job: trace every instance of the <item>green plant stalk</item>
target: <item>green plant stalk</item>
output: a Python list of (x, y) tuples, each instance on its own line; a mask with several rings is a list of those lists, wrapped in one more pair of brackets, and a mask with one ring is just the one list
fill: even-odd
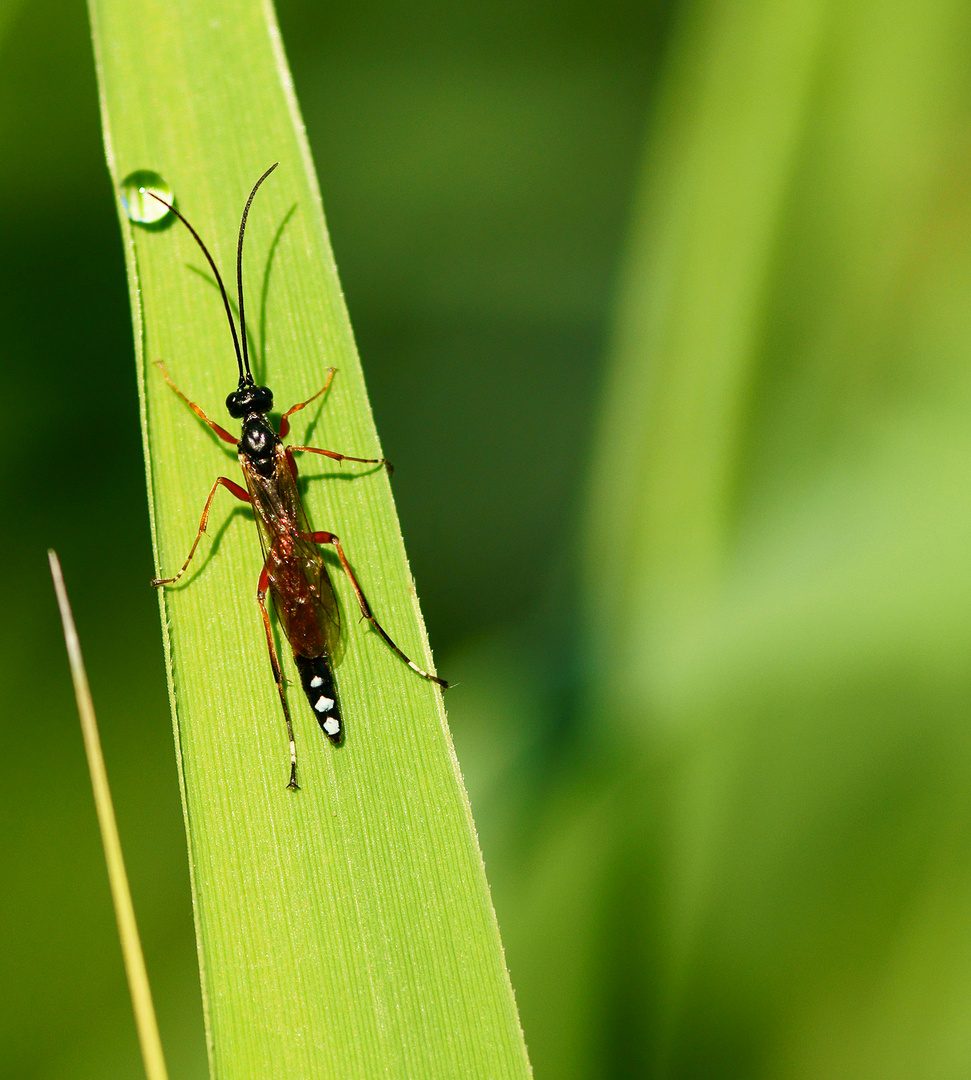
[(646, 153), (624, 274), (619, 288), (610, 371), (588, 490), (587, 537), (611, 537), (587, 566), (586, 599), (600, 714), (626, 749), (631, 776), (651, 776), (622, 826), (664, 892), (643, 902), (645, 950), (658, 959), (657, 988), (642, 1023), (654, 1033), (647, 1069), (663, 1073), (673, 1069), (669, 1057), (702, 939), (711, 918), (707, 859), (724, 858), (717, 807), (726, 770), (724, 744), (713, 740), (685, 699), (698, 703), (707, 673), (699, 657), (712, 654), (710, 619), (731, 564), (752, 392), (774, 286), (772, 271), (811, 104), (832, 5), (820, 0), (709, 0), (686, 8), (674, 35)]
[[(302, 791), (287, 791), (287, 742), (269, 668), (255, 595), (261, 557), (253, 526), (220, 491), (209, 533), (182, 584), (160, 595), (191, 865), (212, 1074), (233, 1077), (522, 1077), (530, 1072), (470, 813), (449, 737), (439, 690), (408, 670), (357, 617), (348, 583), (334, 575), (345, 616), (346, 656), (338, 674), (347, 734), (343, 748), (327, 745), (300, 694), (291, 694)], [(159, 171), (229, 277), (242, 202), (255, 179), (274, 160), (282, 163), (254, 202), (247, 234), (247, 304), (257, 377), (271, 383), (281, 410), (318, 390), (331, 364), (339, 371), (325, 405), (296, 416), (294, 438), (362, 457), (381, 457), (327, 235), (316, 181), (271, 6), (254, 0), (146, 2), (90, 0), (108, 163), (115, 186), (136, 168)], [(201, 254), (182, 227), (150, 230), (131, 225), (118, 202), (131, 291), (152, 525), (159, 571), (170, 574), (182, 564), (214, 476), (239, 474), (235, 460), (166, 387), (153, 362), (163, 358), (174, 380), (218, 422), (237, 375), (228, 328)], [(431, 660), (386, 476), (359, 466), (338, 468), (305, 460), (304, 476), (341, 476), (309, 484), (308, 505), (315, 526), (340, 535), (376, 612), (404, 649), (426, 666)]]
[(732, 531), (748, 395), (772, 281), (774, 247), (810, 98), (828, 6), (821, 0), (747, 0), (739, 5), (704, 3), (689, 8), (675, 37), (647, 151), (624, 274), (619, 288), (610, 371), (588, 497), (588, 537), (610, 536), (614, 542), (589, 567), (587, 591), (597, 669), (603, 679), (623, 688), (643, 682), (652, 665), (649, 653), (671, 638), (672, 624), (692, 615), (718, 585)]

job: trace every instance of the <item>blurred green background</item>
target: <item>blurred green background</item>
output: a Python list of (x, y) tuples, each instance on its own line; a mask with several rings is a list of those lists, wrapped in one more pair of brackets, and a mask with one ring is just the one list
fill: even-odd
[[(946, 0), (887, 0), (851, 5), (796, 0), (423, 4), (280, 1), (279, 12), (351, 312), (439, 669), (460, 683), (447, 698), (536, 1074), (542, 1078), (945, 1078), (971, 1076), (971, 7)], [(205, 1061), (183, 838), (152, 574), (123, 259), (101, 145), (86, 13), (78, 0), (0, 5), (0, 318), (4, 400), (2, 686), (0, 1076), (25, 1080), (138, 1075), (140, 1066), (44, 549), (60, 550), (87, 658), (172, 1076), (203, 1077)]]

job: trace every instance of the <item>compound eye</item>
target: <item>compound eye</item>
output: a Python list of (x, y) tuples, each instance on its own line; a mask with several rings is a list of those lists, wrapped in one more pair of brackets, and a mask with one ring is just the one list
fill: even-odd
[(271, 391), (268, 387), (254, 386), (252, 389), (252, 400), (251, 409), (256, 412), (265, 414), (271, 410), (273, 406), (273, 396)]
[(251, 388), (245, 387), (236, 390), (229, 395), (226, 400), (226, 406), (230, 416), (236, 419), (240, 419), (247, 415)]

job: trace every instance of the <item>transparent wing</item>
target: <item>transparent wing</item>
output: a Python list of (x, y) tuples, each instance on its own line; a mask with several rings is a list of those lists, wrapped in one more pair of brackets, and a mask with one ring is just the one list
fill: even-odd
[(318, 619), (326, 652), (335, 667), (343, 658), (340, 606), (324, 560), (319, 547), (312, 541), (298, 538), (295, 543), (295, 548), (307, 582), (315, 599)]
[(310, 526), (297, 488), (281, 446), (272, 476), (264, 477), (243, 457), (240, 461), (253, 507), (268, 575), (270, 591), (278, 618), (295, 656), (314, 657), (327, 655), (335, 667), (342, 659), (341, 622), (339, 605), (320, 548), (309, 538)]

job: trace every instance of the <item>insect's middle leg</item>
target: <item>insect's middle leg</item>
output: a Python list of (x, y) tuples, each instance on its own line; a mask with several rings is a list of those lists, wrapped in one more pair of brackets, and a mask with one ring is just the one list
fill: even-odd
[(384, 465), (389, 475), (393, 473), (394, 469), (393, 465), (385, 459), (367, 459), (349, 456), (325, 449), (310, 446), (296, 445), (287, 446), (287, 453), (291, 455), (295, 452), (308, 452), (324, 456), (339, 461), (349, 461), (353, 462)]
[(363, 617), (368, 621), (392, 650), (413, 670), (427, 680), (432, 681), (446, 689), (450, 686), (447, 681), (422, 669), (404, 653), (380, 624), (374, 615), (359, 583), (353, 571), (337, 536), (328, 532), (321, 531), (310, 533), (308, 538), (319, 544), (329, 544), (335, 548), (344, 571), (353, 586)]
[(272, 673), (277, 687), (285, 719), (289, 742), (290, 756), (290, 778), (287, 787), (292, 790), (299, 790), (296, 778), (296, 767), (297, 763), (295, 741), (292, 722), (284, 689), (281, 667), (273, 639), (272, 630), (266, 603), (266, 597), (269, 586), (269, 555), (259, 578), (257, 597), (261, 610)]
[(218, 477), (212, 487), (206, 502), (197, 534), (183, 565), (174, 577), (152, 580), (151, 585), (156, 588), (177, 582), (184, 574), (196, 550), (202, 535), (205, 533), (212, 503), (218, 487), (223, 486), (239, 499), (245, 502), (251, 502), (250, 497), (246, 490), (239, 485), (225, 477)]

